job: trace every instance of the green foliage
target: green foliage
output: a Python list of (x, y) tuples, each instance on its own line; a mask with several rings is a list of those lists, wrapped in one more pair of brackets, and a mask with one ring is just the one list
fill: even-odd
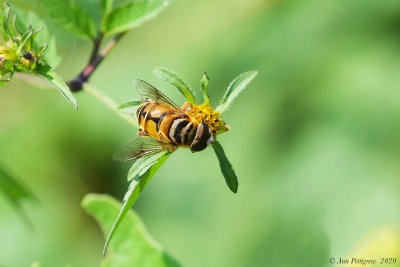
[(185, 97), (190, 104), (194, 105), (195, 101), (193, 93), (191, 89), (183, 80), (178, 74), (166, 68), (161, 67), (157, 67), (153, 69), (153, 73), (159, 78), (164, 81), (169, 83), (179, 89), (179, 90)]
[(67, 0), (63, 1), (55, 0), (40, 0), (44, 8), (49, 15), (53, 21), (65, 30), (76, 36), (80, 38), (89, 39), (93, 40), (96, 36), (96, 32), (95, 23), (91, 17), (86, 10), (73, 0)]
[(112, 34), (124, 32), (133, 28), (139, 27), (141, 25), (145, 22), (152, 19), (160, 13), (172, 0), (141, 0), (137, 1), (133, 1), (126, 3), (126, 4), (116, 8), (109, 13), (106, 19), (105, 25), (103, 28), (104, 32), (108, 34)]
[[(76, 101), (68, 87), (63, 80), (48, 64), (44, 63), (41, 57), (47, 48), (48, 44), (44, 44), (41, 46), (35, 45), (38, 49), (34, 49), (35, 39), (41, 30), (35, 31), (31, 24), (22, 35), (17, 28), (17, 23), (15, 15), (13, 21), (9, 21), (10, 15), (10, 8), (8, 4), (3, 13), (2, 33), (4, 34), (3, 38), (10, 40), (9, 44), (0, 45), (0, 59), (1, 57), (0, 72), (1, 76), (9, 75), (9, 77), (0, 81), (0, 86), (6, 84), (13, 76), (14, 72), (22, 72), (39, 75), (56, 87), (67, 100), (74, 105), (76, 110), (78, 107)], [(16, 11), (27, 21), (33, 21), (39, 24), (43, 23), (33, 15), (27, 16), (21, 11)], [(46, 35), (48, 41), (55, 40), (49, 36), (51, 35)], [(51, 59), (55, 61), (58, 57), (53, 54)], [(25, 26), (19, 26), (21, 30)], [(21, 25), (23, 22), (17, 22)], [(52, 50), (54, 54), (56, 50)]]
[(7, 172), (3, 166), (0, 166), (0, 189), (10, 202), (12, 203), (14, 207), (19, 208), (20, 208), (21, 202), (25, 199), (29, 200), (33, 200), (34, 198), (31, 192), (30, 192), (14, 178)]
[[(166, 267), (179, 266), (179, 264), (170, 256), (163, 249), (150, 235), (139, 217), (133, 210), (129, 210), (126, 215), (126, 220), (121, 224), (119, 233), (115, 235), (111, 251), (103, 261), (101, 266), (136, 266)], [(109, 196), (90, 194), (85, 196), (82, 202), (82, 206), (88, 213), (94, 217), (99, 224), (105, 235), (113, 224), (113, 218), (117, 216), (120, 205), (120, 202)]]
[(33, 39), (33, 49), (40, 50), (40, 47), (48, 45), (45, 53), (38, 51), (38, 56), (45, 62), (54, 68), (58, 66), (61, 61), (61, 56), (58, 56), (55, 36), (51, 34), (46, 23), (41, 19), (32, 11), (26, 12), (20, 9), (13, 5), (12, 10), (17, 16), (16, 24), (17, 28), (20, 32), (25, 32), (29, 29), (28, 25), (32, 25), (36, 29), (42, 29), (39, 34), (35, 35)]
[(214, 150), (218, 158), (221, 170), (228, 186), (232, 192), (237, 193), (238, 187), (238, 180), (234, 170), (231, 164), (227, 158), (224, 151), (222, 147), (218, 141), (214, 141), (212, 144)]
[(229, 85), (220, 103), (216, 109), (218, 111), (222, 113), (226, 111), (229, 107), (233, 101), (238, 95), (241, 91), (245, 89), (248, 84), (255, 78), (258, 73), (258, 71), (249, 71), (241, 74), (232, 81)]
[(106, 27), (107, 19), (108, 15), (112, 9), (113, 4), (114, 0), (101, 0), (102, 7), (102, 11), (100, 27), (101, 31), (104, 32), (106, 31)]
[(38, 64), (38, 65), (35, 71), (42, 77), (57, 88), (64, 98), (73, 105), (75, 109), (79, 109), (75, 98), (64, 81), (58, 74), (56, 71), (49, 66), (45, 64)]
[(148, 158), (140, 159), (134, 164), (135, 168), (131, 168), (129, 172), (128, 179), (131, 183), (129, 189), (124, 198), (124, 201), (116, 220), (112, 226), (104, 247), (103, 254), (105, 254), (108, 246), (118, 227), (121, 223), (125, 216), (137, 199), (144, 188), (154, 175), (157, 171), (167, 159), (170, 155), (165, 151), (154, 155)]
[(17, 49), (17, 54), (21, 53), (20, 52), (25, 46), (30, 38), (32, 37), (33, 33), (33, 29), (30, 29), (24, 33), (21, 39), (21, 41)]
[(201, 82), (201, 90), (203, 91), (203, 95), (205, 102), (205, 103), (209, 104), (210, 102), (209, 96), (208, 95), (208, 91), (209, 77), (208, 77), (206, 72), (204, 72), (204, 73), (200, 82)]
[(9, 30), (8, 25), (10, 11), (10, 7), (7, 3), (5, 10), (4, 8), (3, 17), (3, 24), (2, 29), (3, 39), (6, 41), (10, 40), (11, 35)]
[(128, 173), (127, 179), (129, 183), (130, 182), (138, 177), (140, 177), (153, 165), (163, 156), (169, 153), (169, 151), (164, 151), (153, 155), (138, 159), (135, 162), (131, 167)]
[(133, 100), (120, 105), (118, 108), (119, 111), (128, 114), (132, 114), (136, 113), (136, 107), (142, 103), (142, 101), (138, 100)]

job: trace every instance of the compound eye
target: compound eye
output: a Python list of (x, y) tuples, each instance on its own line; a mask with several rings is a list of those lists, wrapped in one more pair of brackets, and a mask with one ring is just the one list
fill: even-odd
[(194, 152), (198, 152), (203, 150), (207, 147), (208, 143), (208, 139), (209, 140), (211, 136), (211, 132), (207, 124), (201, 123), (200, 123), (197, 130), (195, 137), (190, 147), (191, 151)]

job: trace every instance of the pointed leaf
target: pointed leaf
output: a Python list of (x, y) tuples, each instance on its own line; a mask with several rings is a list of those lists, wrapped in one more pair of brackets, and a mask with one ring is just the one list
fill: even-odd
[(1, 14), (1, 22), (2, 24), (0, 28), (2, 36), (4, 41), (6, 42), (10, 39), (9, 35), (6, 30), (4, 22), (5, 20), (5, 16), (8, 14), (4, 11), (2, 12), (0, 12)]
[(193, 93), (189, 86), (188, 86), (178, 74), (172, 71), (165, 68), (159, 67), (153, 69), (153, 73), (160, 79), (164, 81), (169, 83), (179, 89), (180, 93), (181, 92), (190, 104), (195, 104), (195, 101)]
[(16, 36), (22, 36), (22, 34), (18, 29), (16, 25), (17, 17), (16, 19), (16, 14), (13, 14), (12, 18), (10, 22), (10, 27), (11, 25), (12, 30)]
[(45, 44), (41, 46), (38, 50), (38, 55), (40, 58), (47, 49), (48, 47), (48, 44)]
[(64, 97), (67, 101), (73, 104), (75, 109), (78, 109), (78, 106), (76, 100), (72, 94), (69, 88), (64, 81), (58, 74), (56, 71), (49, 66), (45, 64), (38, 64), (37, 68), (35, 69), (39, 75), (49, 82), (51, 84), (55, 86)]
[(131, 167), (128, 173), (127, 179), (128, 181), (129, 182), (136, 178), (136, 177), (140, 177), (152, 166), (163, 156), (171, 152), (167, 151), (164, 151), (147, 157), (138, 159)]
[[(115, 235), (113, 243), (113, 248), (100, 265), (104, 267), (111, 266), (135, 266), (174, 267), (179, 265), (172, 257), (167, 254), (161, 246), (151, 237), (142, 221), (133, 210), (129, 210), (126, 215), (125, 221), (120, 225), (119, 232)], [(108, 229), (113, 226), (113, 220), (118, 214), (121, 203), (109, 196), (103, 195), (90, 194), (85, 196), (82, 202), (82, 206), (88, 213), (94, 217), (99, 224), (104, 234), (106, 234)]]
[(0, 80), (0, 87), (3, 86), (10, 81), (14, 74), (14, 71), (13, 71), (9, 72), (9, 74), (10, 76), (6, 79), (4, 79)]
[(222, 113), (225, 112), (233, 101), (238, 95), (241, 91), (245, 89), (248, 84), (255, 78), (258, 73), (258, 71), (247, 71), (249, 72), (242, 73), (231, 82), (228, 87), (223, 98), (222, 99), (216, 110)]
[(138, 106), (143, 102), (139, 100), (134, 100), (125, 103), (119, 106), (118, 109), (119, 111), (128, 114), (132, 114), (136, 113), (137, 107)]
[(24, 199), (33, 200), (34, 198), (32, 194), (23, 186), (15, 179), (2, 167), (0, 167), (0, 189), (7, 198), (15, 207), (19, 208), (19, 207)]
[(19, 53), (26, 44), (31, 37), (32, 37), (33, 33), (33, 29), (31, 29), (24, 33), (24, 35), (22, 37), (21, 42), (19, 46), (17, 52), (18, 50), (17, 54), (19, 54)]
[(11, 36), (18, 37), (22, 36), (22, 34), (17, 30), (15, 26), (16, 20), (16, 15), (11, 13), (11, 10), (10, 13), (8, 20), (8, 30)]
[(86, 10), (82, 7), (74, 0), (65, 0), (61, 1), (57, 0), (40, 0), (45, 10), (49, 15), (53, 21), (65, 30), (78, 37), (86, 39), (94, 39), (96, 35), (95, 23), (91, 17)]
[(45, 22), (41, 19), (34, 13), (32, 11), (26, 12), (14, 6), (12, 7), (13, 11), (17, 16), (17, 20), (16, 24), (19, 31), (24, 32), (27, 30), (29, 25), (32, 25), (36, 30), (33, 35), (33, 48), (37, 50), (44, 44), (48, 44), (48, 48), (42, 58), (45, 62), (54, 68), (58, 66), (61, 60), (61, 56), (57, 54), (57, 49), (55, 37), (50, 32)]
[(152, 19), (160, 13), (172, 0), (141, 0), (137, 1), (133, 1), (112, 10), (107, 17), (107, 21), (104, 29), (107, 34), (111, 34), (120, 33), (128, 30), (134, 28), (138, 27), (145, 22)]
[(106, 31), (106, 27), (108, 16), (112, 9), (112, 7), (114, 0), (101, 0), (102, 4), (101, 25), (100, 28), (102, 32), (104, 32)]
[(205, 103), (209, 104), (210, 102), (209, 96), (208, 95), (208, 91), (209, 77), (208, 77), (206, 72), (204, 72), (204, 73), (201, 80), (201, 90), (203, 91), (203, 95), (205, 102)]
[(218, 141), (213, 141), (212, 145), (217, 156), (219, 161), (220, 167), (225, 179), (228, 186), (232, 192), (236, 193), (238, 189), (238, 180), (233, 168), (231, 164), (226, 156), (222, 147)]
[(9, 41), (7, 40), (11, 39), (13, 43), (14, 41), (14, 40), (12, 36), (10, 34), (8, 26), (9, 26), (8, 24), (10, 12), (10, 6), (7, 2), (6, 7), (3, 13), (3, 23), (2, 28), (3, 28), (2, 32), (4, 32), (3, 37), (5, 41)]
[[(124, 198), (123, 204), (117, 217), (117, 218), (112, 226), (108, 236), (104, 247), (103, 254), (104, 255), (110, 242), (122, 220), (135, 202), (144, 188), (158, 170), (171, 154), (166, 154), (168, 155), (164, 155), (154, 164), (141, 176), (136, 176), (131, 183), (127, 192)], [(142, 163), (147, 166), (147, 162)]]

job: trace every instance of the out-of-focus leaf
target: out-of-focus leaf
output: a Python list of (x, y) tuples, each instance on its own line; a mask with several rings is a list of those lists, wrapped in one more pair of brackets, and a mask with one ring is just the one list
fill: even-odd
[[(127, 213), (135, 202), (144, 188), (158, 170), (171, 154), (166, 154), (160, 158), (149, 168), (147, 170), (142, 176), (137, 175), (132, 181), (126, 194), (124, 198), (123, 204), (117, 217), (117, 218), (112, 226), (108, 236), (104, 247), (103, 254), (105, 254), (108, 246), (118, 227)], [(149, 162), (142, 162), (147, 167)], [(143, 169), (140, 165), (138, 168)]]
[(39, 75), (49, 82), (50, 83), (55, 86), (68, 102), (72, 103), (75, 109), (79, 109), (75, 98), (72, 94), (69, 88), (64, 81), (58, 74), (56, 71), (49, 66), (45, 64), (38, 64), (37, 68), (35, 69)]
[(11, 13), (10, 12), (10, 16), (8, 22), (8, 29), (11, 35), (14, 36), (22, 36), (22, 33), (19, 32), (16, 27), (16, 15)]
[(0, 87), (3, 86), (10, 81), (14, 74), (14, 71), (10, 72), (9, 73), (9, 77), (6, 79), (4, 79), (0, 80)]
[[(115, 234), (112, 249), (100, 266), (142, 266), (161, 267), (180, 266), (172, 257), (167, 254), (161, 246), (151, 237), (142, 221), (133, 210), (129, 210), (126, 215), (125, 221), (120, 225), (119, 232)], [(82, 206), (88, 213), (94, 217), (99, 224), (105, 235), (113, 224), (113, 220), (118, 214), (121, 203), (110, 196), (104, 195), (89, 194), (85, 196), (82, 202)]]
[(10, 5), (7, 3), (2, 16), (2, 24), (3, 22), (2, 28), (2, 32), (4, 40), (7, 41), (11, 38), (12, 42), (14, 40), (10, 34), (8, 26), (9, 26), (8, 24), (10, 12)]
[(133, 100), (120, 105), (118, 108), (119, 111), (128, 114), (132, 114), (136, 113), (137, 107), (139, 105), (143, 102), (139, 100)]
[(108, 15), (112, 9), (112, 7), (114, 0), (101, 0), (102, 2), (102, 8), (101, 21), (100, 28), (102, 32), (105, 32), (106, 28), (107, 21)]
[(224, 151), (222, 147), (218, 141), (213, 141), (212, 145), (217, 156), (219, 161), (220, 167), (225, 179), (228, 186), (232, 192), (237, 193), (238, 187), (238, 180), (234, 170), (231, 164), (226, 156)]
[(138, 27), (145, 22), (153, 18), (161, 12), (172, 0), (140, 0), (138, 1), (132, 1), (126, 4), (116, 8), (109, 13), (104, 29), (107, 34), (120, 33), (128, 30), (134, 28)]
[(54, 22), (67, 31), (73, 34), (78, 37), (86, 39), (94, 39), (96, 34), (95, 22), (93, 20), (86, 10), (73, 0), (40, 0), (44, 8)]
[(225, 112), (233, 101), (238, 95), (241, 91), (245, 89), (248, 84), (255, 78), (258, 73), (258, 71), (247, 71), (249, 72), (242, 73), (231, 82), (228, 87), (223, 98), (222, 99), (216, 110), (222, 113)]
[(32, 11), (26, 12), (14, 6), (13, 5), (12, 10), (16, 14), (17, 18), (16, 24), (19, 31), (24, 32), (28, 29), (29, 25), (32, 25), (35, 30), (42, 29), (39, 34), (34, 33), (33, 48), (38, 49), (43, 45), (47, 44), (48, 46), (46, 53), (43, 54), (42, 58), (46, 63), (55, 68), (58, 66), (61, 61), (61, 57), (57, 53), (56, 41), (54, 36), (50, 32), (45, 22), (42, 20)]
[(195, 104), (195, 101), (193, 93), (189, 86), (188, 86), (178, 74), (172, 71), (162, 67), (158, 67), (153, 69), (153, 73), (159, 78), (164, 81), (169, 83), (179, 89), (180, 93), (181, 92), (190, 104)]
[(201, 82), (201, 90), (203, 91), (203, 95), (205, 102), (205, 103), (209, 104), (210, 102), (210, 100), (208, 94), (208, 90), (209, 78), (206, 72), (204, 72), (204, 73), (200, 82)]
[(0, 87), (4, 86), (6, 84), (11, 80), (9, 78), (7, 79), (0, 80)]
[(16, 180), (1, 166), (0, 167), (0, 189), (7, 198), (12, 204), (18, 208), (21, 204), (22, 200), (27, 199), (33, 200), (34, 199), (31, 193), (23, 186)]

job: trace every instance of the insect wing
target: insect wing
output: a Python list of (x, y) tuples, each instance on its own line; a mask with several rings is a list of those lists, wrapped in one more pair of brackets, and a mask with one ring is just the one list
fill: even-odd
[(144, 100), (150, 99), (154, 101), (162, 103), (174, 108), (182, 112), (183, 112), (182, 109), (171, 100), (153, 86), (145, 81), (141, 80), (137, 80), (135, 83), (137, 89), (139, 94), (142, 98)]
[(138, 137), (122, 147), (114, 154), (113, 159), (119, 161), (133, 161), (140, 158), (173, 148), (174, 147), (170, 144), (160, 142), (153, 138), (149, 137)]

